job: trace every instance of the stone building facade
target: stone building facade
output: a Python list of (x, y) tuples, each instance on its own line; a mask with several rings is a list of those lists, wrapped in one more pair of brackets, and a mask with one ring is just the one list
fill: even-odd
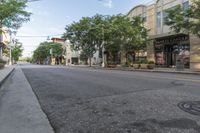
[(8, 29), (4, 28), (3, 28), (1, 33), (0, 34), (0, 58), (6, 60), (7, 62), (8, 59), (9, 58), (4, 55), (3, 54), (3, 49), (7, 48), (9, 43), (10, 43), (10, 36), (8, 32)]
[(177, 34), (172, 32), (168, 26), (164, 24), (164, 19), (167, 15), (165, 11), (178, 5), (180, 5), (185, 9), (187, 9), (192, 2), (191, 0), (157, 0), (156, 2), (150, 5), (139, 5), (130, 10), (128, 14), (128, 17), (139, 16), (144, 17), (146, 21), (145, 25), (149, 31), (149, 40), (147, 44), (147, 56), (148, 60), (150, 60), (154, 61), (158, 68), (159, 67), (174, 67), (177, 65), (177, 61), (181, 61), (185, 68), (189, 68), (192, 70), (196, 71), (200, 71), (200, 38), (190, 34), (185, 34), (181, 33)]

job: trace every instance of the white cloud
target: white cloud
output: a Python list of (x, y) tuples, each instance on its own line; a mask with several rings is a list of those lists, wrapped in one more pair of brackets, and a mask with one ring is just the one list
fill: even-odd
[(45, 11), (38, 11), (37, 14), (41, 16), (49, 16), (49, 12)]
[(104, 6), (108, 8), (112, 8), (113, 6), (113, 1), (111, 0), (102, 0)]

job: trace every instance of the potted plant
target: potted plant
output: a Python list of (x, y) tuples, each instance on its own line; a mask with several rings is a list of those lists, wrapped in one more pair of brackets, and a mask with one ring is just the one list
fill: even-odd
[(0, 69), (4, 68), (4, 67), (6, 63), (7, 62), (1, 59), (0, 60)]
[(148, 64), (148, 69), (154, 69), (155, 67), (155, 62), (153, 61), (149, 61)]
[(108, 61), (108, 63), (107, 67), (110, 68), (116, 68), (116, 64), (112, 61)]
[(146, 60), (141, 60), (140, 64), (140, 68), (143, 69), (147, 69), (148, 67), (148, 61)]
[(140, 62), (136, 61), (133, 63), (133, 68), (135, 69), (139, 69), (140, 67)]

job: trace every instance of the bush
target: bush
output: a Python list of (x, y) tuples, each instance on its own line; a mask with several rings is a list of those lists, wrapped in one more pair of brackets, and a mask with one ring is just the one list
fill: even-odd
[(148, 64), (155, 64), (155, 62), (153, 61), (148, 61)]
[(0, 64), (6, 64), (6, 61), (5, 61), (1, 59), (0, 60)]
[(128, 67), (130, 66), (127, 64), (123, 64), (121, 65), (123, 68)]
[(138, 61), (134, 61), (133, 65), (134, 64), (140, 64), (142, 62)]
[(1, 59), (0, 60), (0, 69), (4, 68), (4, 66), (6, 63), (7, 62)]
[(140, 64), (148, 64), (148, 60), (142, 60), (141, 59)]

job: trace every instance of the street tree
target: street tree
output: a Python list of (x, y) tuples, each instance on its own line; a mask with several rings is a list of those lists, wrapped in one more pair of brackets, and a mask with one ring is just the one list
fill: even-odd
[(134, 53), (137, 53), (138, 57), (139, 60), (139, 55), (140, 51), (144, 51), (146, 50), (146, 46), (148, 38), (148, 32), (149, 30), (144, 26), (144, 22), (145, 22), (144, 18), (140, 17), (141, 16), (136, 16), (131, 19), (132, 27), (130, 31), (129, 42), (130, 43), (128, 43), (132, 51), (134, 51)]
[(74, 23), (70, 25), (65, 27), (66, 32), (64, 34), (64, 38), (70, 40), (70, 41), (73, 45), (73, 48), (76, 50), (81, 50), (83, 55), (85, 55), (85, 57), (89, 59), (89, 63), (91, 67), (91, 58), (92, 58), (94, 53), (96, 52), (97, 48), (97, 44), (100, 44), (98, 34), (97, 36), (98, 30), (96, 26), (97, 20), (99, 18), (94, 18), (84, 17), (78, 22), (74, 22)]
[(114, 15), (109, 18), (105, 24), (105, 42), (104, 47), (105, 45), (105, 49), (107, 52), (107, 56), (110, 61), (107, 63), (112, 64), (116, 64), (118, 60), (115, 59), (118, 59), (119, 51), (120, 53), (123, 47), (126, 43), (127, 37), (128, 39), (127, 29), (129, 22), (127, 20), (129, 19), (125, 16), (120, 14), (118, 15)]
[(166, 11), (165, 24), (169, 26), (172, 31), (176, 33), (183, 33), (187, 34), (192, 33), (197, 36), (200, 37), (200, 1), (198, 0), (193, 0), (193, 4), (191, 5), (187, 8), (182, 7), (181, 5), (177, 5), (177, 6), (171, 9), (167, 10)]
[(1, 0), (0, 3), (0, 29), (2, 32), (2, 27), (4, 26), (9, 28), (12, 29), (16, 30), (17, 29), (21, 26), (23, 22), (29, 21), (29, 20), (31, 13), (26, 11), (25, 9), (27, 6), (27, 1), (23, 0)]
[(164, 23), (169, 26), (172, 32), (178, 33), (182, 32), (187, 34), (189, 31), (189, 27), (190, 29), (189, 24), (190, 26), (188, 16), (188, 11), (184, 10), (182, 6), (181, 8), (181, 5), (178, 5), (174, 7), (165, 11), (166, 15), (166, 17), (164, 19)]
[(22, 44), (23, 43), (17, 42), (16, 42), (14, 46), (12, 48), (12, 59), (16, 62), (20, 59), (18, 58), (22, 56), (23, 49), (24, 51)]
[[(44, 42), (40, 43), (40, 44), (34, 52), (33, 54), (33, 58), (34, 62), (39, 62), (41, 64), (48, 58), (50, 58), (52, 56), (56, 57), (57, 56), (62, 56), (63, 51), (62, 44), (58, 43), (50, 42)], [(51, 56), (50, 49), (52, 49), (52, 54)]]
[(190, 29), (191, 33), (195, 34), (196, 35), (200, 38), (200, 1), (198, 0), (194, 0), (193, 2), (195, 3), (192, 5), (191, 6), (189, 9), (189, 12), (188, 10), (191, 19), (192, 19), (190, 22)]
[(140, 50), (144, 50), (146, 47), (147, 36), (148, 30), (145, 28), (144, 23), (144, 19), (138, 16), (138, 17), (129, 18), (123, 15), (115, 15), (117, 16), (112, 16), (110, 19), (110, 26), (108, 33), (110, 33), (106, 36), (108, 36), (107, 44), (105, 46), (107, 51), (111, 51), (111, 53), (116, 53), (121, 52), (121, 55), (127, 60), (124, 62), (128, 63), (127, 62), (128, 55), (131, 55), (133, 60), (131, 61), (134, 61), (135, 57), (135, 53), (139, 52)]
[(115, 63), (116, 59), (117, 57), (118, 59), (119, 52), (125, 53), (125, 54), (131, 51), (138, 51), (142, 49), (146, 46), (147, 33), (147, 29), (144, 26), (144, 20), (140, 17), (136, 17), (130, 20), (127, 16), (119, 14), (120, 15), (106, 16), (100, 15), (96, 15), (92, 17), (85, 17), (83, 18), (79, 21), (65, 27), (66, 32), (64, 34), (64, 38), (70, 40), (70, 41), (73, 45), (74, 49), (79, 50), (81, 51), (81, 55), (84, 55), (84, 59), (89, 59), (90, 65), (91, 67), (91, 59), (93, 55), (97, 50), (101, 53), (104, 47), (106, 52), (107, 53), (102, 53), (108, 55), (105, 57), (108, 57), (110, 62)]

